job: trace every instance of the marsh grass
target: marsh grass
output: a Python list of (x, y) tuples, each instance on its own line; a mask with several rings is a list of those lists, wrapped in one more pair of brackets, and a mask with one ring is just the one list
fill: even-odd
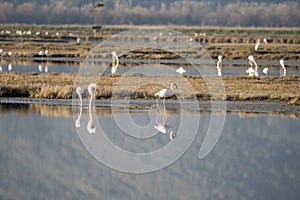
[[(163, 78), (165, 83), (170, 83), (175, 80), (179, 88), (175, 89), (175, 99), (187, 99), (196, 98), (199, 100), (218, 100), (251, 101), (281, 101), (298, 105), (300, 102), (300, 76), (272, 77), (253, 77), (239, 76), (229, 77), (231, 76), (217, 77), (213, 76), (204, 78), (199, 76), (185, 76), (182, 80), (172, 76), (159, 76), (149, 77), (141, 75), (126, 75), (126, 80), (120, 85), (117, 84), (121, 77), (120, 75), (106, 75), (101, 77), (101, 82), (97, 83), (97, 88), (96, 99), (108, 99), (112, 98), (119, 99), (155, 99), (154, 94), (160, 90), (166, 87), (158, 81)], [(0, 74), (0, 97), (28, 97), (54, 99), (72, 99), (73, 91), (76, 74), (26, 74), (10, 73), (8, 74)], [(192, 90), (191, 92), (186, 90), (185, 84), (189, 84)], [(86, 91), (83, 96), (87, 97), (89, 96)], [(220, 84), (223, 80), (224, 88)], [(135, 82), (139, 87), (134, 87)], [(185, 79), (188, 83), (183, 83)]]

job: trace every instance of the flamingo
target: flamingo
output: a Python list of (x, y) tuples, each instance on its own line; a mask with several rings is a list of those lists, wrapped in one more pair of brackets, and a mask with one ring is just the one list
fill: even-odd
[(222, 56), (220, 55), (219, 54), (218, 59), (217, 66), (218, 76), (222, 76)]
[(260, 45), (260, 39), (258, 39), (256, 44), (255, 47), (255, 51), (257, 51)]
[(80, 87), (77, 87), (76, 90), (77, 95), (78, 95), (80, 105), (82, 108), (82, 95), (84, 91), (84, 89)]
[(8, 65), (8, 70), (9, 72), (12, 71), (12, 64), (10, 62)]
[(269, 72), (269, 67), (268, 69), (267, 67), (263, 69), (263, 72), (267, 77)]
[(286, 74), (286, 69), (284, 65), (284, 60), (281, 59), (280, 62), (281, 67), (280, 70), (280, 76), (285, 76)]
[(13, 52), (12, 51), (8, 51), (8, 55), (10, 58), (13, 54)]
[(88, 86), (88, 91), (90, 95), (89, 105), (90, 104), (92, 104), (92, 101), (95, 97), (96, 92), (97, 88), (97, 85), (94, 83), (90, 83)]
[(258, 76), (258, 66), (255, 60), (254, 61), (254, 57), (252, 55), (248, 56), (249, 63), (252, 69), (252, 65), (253, 63), (255, 65), (254, 72), (255, 70), (254, 75), (257, 76)]
[(38, 69), (41, 73), (42, 71), (42, 65), (40, 63), (38, 66)]
[(246, 71), (246, 73), (248, 73), (250, 77), (254, 76), (255, 72), (255, 71), (251, 65)]
[(170, 139), (172, 140), (176, 137), (176, 133), (174, 131), (173, 127), (168, 125), (166, 125), (166, 114), (164, 109), (164, 111), (162, 123), (158, 122), (158, 116), (159, 118), (158, 111), (157, 109), (157, 113), (156, 122), (154, 126), (155, 129), (164, 134), (168, 134)]
[(176, 87), (177, 89), (177, 84), (173, 82), (172, 82), (170, 86), (170, 89), (163, 89), (156, 93), (155, 93), (154, 97), (163, 98), (163, 104), (165, 109), (165, 98), (168, 98), (174, 96), (175, 92), (174, 94), (174, 88), (172, 87)]
[(82, 95), (84, 91), (84, 89), (80, 87), (77, 87), (76, 89), (76, 93), (78, 94), (80, 109), (79, 107), (79, 113), (78, 117), (75, 122), (75, 125), (78, 129), (80, 126), (81, 119), (82, 113)]
[(176, 71), (177, 73), (182, 74), (186, 73), (186, 71), (183, 67), (179, 67)]
[(112, 59), (112, 66), (111, 73), (114, 74), (116, 73), (118, 65), (119, 65), (119, 60), (116, 52), (114, 50), (112, 53), (111, 51)]

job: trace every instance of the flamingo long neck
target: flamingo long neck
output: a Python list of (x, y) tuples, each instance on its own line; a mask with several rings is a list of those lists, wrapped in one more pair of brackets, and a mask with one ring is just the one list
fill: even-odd
[(258, 65), (257, 64), (254, 60), (252, 61), (255, 66), (255, 69), (254, 69), (257, 73), (258, 69)]
[(113, 56), (113, 61), (112, 66), (115, 68), (117, 68), (119, 64), (119, 60), (117, 56)]
[(217, 63), (218, 76), (221, 76), (222, 72), (222, 62), (220, 58), (219, 61)]
[(282, 72), (282, 76), (285, 76), (286, 74), (286, 69), (284, 65), (285, 64), (281, 64)]
[(174, 84), (171, 84), (170, 89), (172, 93), (173, 95), (174, 93), (174, 87), (173, 89)]

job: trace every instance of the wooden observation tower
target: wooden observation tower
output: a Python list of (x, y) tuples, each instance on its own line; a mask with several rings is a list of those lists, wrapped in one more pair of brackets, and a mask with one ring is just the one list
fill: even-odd
[(101, 21), (101, 13), (100, 15), (102, 7), (104, 7), (104, 5), (103, 1), (99, 1), (95, 3), (94, 0), (93, 1), (93, 5), (94, 11), (93, 9), (94, 19), (94, 24), (92, 28), (94, 33), (94, 37), (95, 35), (96, 37), (98, 32), (101, 36), (101, 28), (102, 30)]

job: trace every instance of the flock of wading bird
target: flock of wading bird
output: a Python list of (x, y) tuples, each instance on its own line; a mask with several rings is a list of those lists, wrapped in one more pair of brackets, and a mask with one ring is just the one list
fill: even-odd
[[(175, 95), (174, 88), (177, 88), (177, 84), (173, 82), (172, 82), (170, 86), (170, 88), (166, 88), (161, 90), (156, 93), (155, 93), (154, 97), (158, 98), (163, 99), (163, 103), (164, 109), (165, 111), (165, 99), (171, 97)], [(258, 65), (252, 55), (251, 54), (248, 58), (250, 67), (246, 70), (246, 72), (250, 77), (255, 76), (259, 76), (258, 67)], [(114, 52), (111, 52), (112, 57), (112, 61), (111, 74), (115, 74), (119, 65), (119, 59), (117, 53), (118, 52), (112, 51)], [(92, 103), (92, 100), (95, 96), (97, 88), (96, 83), (92, 83), (88, 85), (88, 92), (90, 95), (89, 105), (93, 104)], [(222, 56), (220, 55), (219, 54), (218, 59), (217, 64), (216, 64), (218, 76), (222, 76)], [(284, 61), (280, 59), (280, 76), (285, 76), (286, 74), (286, 69), (284, 65)], [(78, 94), (80, 102), (80, 106), (82, 106), (82, 95), (84, 91), (84, 89), (80, 87), (79, 86), (76, 90), (77, 95)], [(177, 73), (182, 74), (186, 73), (186, 71), (183, 67), (179, 67), (176, 71)], [(269, 70), (268, 68), (264, 68), (263, 73), (267, 76), (268, 76)]]

